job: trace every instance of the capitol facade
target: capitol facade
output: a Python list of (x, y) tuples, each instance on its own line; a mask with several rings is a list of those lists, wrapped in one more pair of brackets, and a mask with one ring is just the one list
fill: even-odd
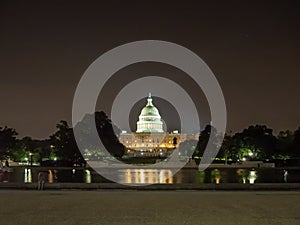
[(127, 149), (126, 155), (134, 157), (154, 157), (159, 156), (164, 157), (170, 155), (173, 151), (173, 150), (179, 146), (180, 142), (193, 139), (194, 140), (198, 140), (200, 134), (191, 135), (185, 134), (181, 134), (176, 130), (170, 133), (165, 131), (161, 117), (158, 109), (154, 106), (153, 101), (151, 94), (149, 94), (146, 105), (141, 111), (139, 118), (137, 122), (137, 127), (136, 132), (128, 133), (123, 130), (119, 137), (120, 142), (124, 145)]

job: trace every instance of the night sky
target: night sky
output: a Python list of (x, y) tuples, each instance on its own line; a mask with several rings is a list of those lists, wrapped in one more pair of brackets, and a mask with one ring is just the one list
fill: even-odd
[[(276, 131), (288, 129), (293, 130), (300, 126), (300, 97), (299, 93), (300, 75), (300, 1), (208, 1), (196, 4), (185, 0), (180, 4), (175, 2), (143, 1), (129, 3), (124, 1), (105, 4), (100, 1), (35, 1), (19, 1), (5, 0), (0, 2), (0, 126), (7, 125), (16, 129), (21, 136), (31, 136), (35, 138), (45, 138), (55, 131), (55, 126), (62, 118), (71, 123), (73, 97), (77, 84), (87, 67), (98, 57), (105, 52), (115, 47), (132, 41), (153, 39), (173, 42), (186, 47), (198, 54), (208, 65), (217, 77), (223, 91), (227, 106), (228, 118), (227, 130), (239, 131), (251, 124), (266, 124)], [(113, 78), (111, 84), (116, 84), (113, 89), (106, 88), (107, 103), (102, 109), (109, 112), (110, 102), (125, 83), (143, 73), (150, 75), (156, 71), (164, 72), (166, 77), (173, 76), (178, 82), (182, 81), (189, 89), (199, 109), (200, 119), (209, 122), (209, 112), (203, 94), (185, 79), (180, 77), (180, 72), (173, 68), (155, 63), (143, 65), (133, 65), (119, 72), (127, 74), (126, 79)], [(145, 96), (141, 96), (141, 100), (133, 111), (131, 117), (135, 116), (145, 102)], [(162, 116), (167, 115), (166, 110), (160, 107)], [(157, 106), (163, 103), (157, 98)]]

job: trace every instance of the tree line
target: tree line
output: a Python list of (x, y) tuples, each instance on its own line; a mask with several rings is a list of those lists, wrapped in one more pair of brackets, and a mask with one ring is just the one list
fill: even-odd
[[(79, 150), (74, 137), (74, 129), (69, 126), (67, 122), (62, 120), (56, 126), (56, 130), (49, 138), (42, 140), (36, 140), (29, 137), (25, 137), (21, 139), (17, 138), (18, 133), (15, 129), (8, 127), (0, 127), (0, 160), (9, 159), (14, 161), (41, 162), (47, 160), (53, 160), (68, 161), (73, 164), (81, 164), (85, 162), (85, 154), (91, 159), (98, 159), (105, 156), (102, 151), (98, 151), (97, 146), (88, 145), (83, 155)], [(282, 159), (300, 158), (300, 127), (294, 131), (280, 131), (278, 135), (274, 134), (272, 129), (264, 125), (252, 125), (240, 132), (234, 133), (230, 132), (226, 134), (216, 158), (232, 161), (258, 159)], [(105, 113), (102, 111), (92, 115), (88, 115), (77, 125), (82, 127), (85, 133), (80, 134), (84, 143), (94, 143), (90, 139), (87, 125), (89, 120), (95, 120), (98, 134), (108, 152), (115, 157), (120, 158), (125, 154), (126, 149), (119, 141), (115, 133), (118, 129), (112, 123)], [(207, 125), (200, 133), (199, 140), (190, 140), (180, 143), (179, 150), (182, 155), (193, 155), (194, 158), (201, 158), (207, 145), (209, 137), (212, 136), (213, 144), (217, 145), (220, 136), (214, 127)], [(189, 154), (192, 150), (194, 154)]]
[[(74, 135), (74, 129), (68, 125), (67, 121), (61, 120), (56, 126), (56, 131), (49, 138), (42, 140), (36, 140), (29, 137), (25, 137), (21, 139), (17, 138), (18, 133), (15, 129), (7, 127), (0, 127), (0, 160), (10, 159), (19, 162), (26, 162), (30, 163), (34, 162), (51, 161), (63, 161), (72, 165), (76, 164), (81, 165), (85, 163), (85, 160), (78, 147)], [(115, 157), (119, 158), (123, 156), (125, 152), (125, 147), (119, 142), (118, 138), (115, 134), (114, 130), (116, 130), (111, 121), (103, 111), (90, 115), (86, 115), (79, 124), (80, 125), (88, 124), (87, 121), (94, 119), (96, 122), (96, 128), (99, 136), (108, 152)], [(102, 155), (97, 156), (97, 149), (93, 149), (93, 146), (87, 146), (87, 154), (91, 154), (95, 153), (95, 157), (103, 157)], [(82, 138), (89, 138), (90, 134), (88, 132), (81, 134)], [(83, 127), (84, 132), (89, 131), (88, 127)], [(84, 143), (93, 143), (87, 139)]]
[[(265, 125), (252, 125), (240, 132), (234, 133), (230, 132), (225, 135), (221, 146), (216, 158), (225, 160), (226, 163), (228, 160), (233, 161), (260, 160), (275, 160), (300, 159), (300, 127), (294, 131), (287, 130), (285, 131), (280, 131), (277, 136), (273, 132), (273, 130)], [(194, 150), (193, 157), (196, 158), (201, 158), (206, 148), (210, 135), (212, 138), (212, 148), (217, 147), (213, 145), (219, 144), (218, 139), (219, 141), (220, 136), (214, 127), (208, 125), (201, 131), (198, 143), (188, 143), (194, 141), (190, 141), (181, 144), (190, 146), (186, 149)]]

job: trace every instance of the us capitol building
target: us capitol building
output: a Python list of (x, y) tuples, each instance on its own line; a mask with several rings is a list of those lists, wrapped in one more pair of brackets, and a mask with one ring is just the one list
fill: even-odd
[(154, 157), (159, 156), (164, 157), (170, 155), (173, 151), (182, 142), (189, 140), (198, 140), (200, 134), (193, 135), (181, 134), (176, 130), (170, 133), (164, 131), (163, 127), (163, 123), (158, 109), (153, 105), (153, 101), (150, 93), (147, 99), (147, 103), (145, 107), (141, 110), (137, 124), (137, 131), (132, 133), (128, 133), (123, 130), (119, 137), (120, 141), (127, 149), (126, 155), (134, 157)]

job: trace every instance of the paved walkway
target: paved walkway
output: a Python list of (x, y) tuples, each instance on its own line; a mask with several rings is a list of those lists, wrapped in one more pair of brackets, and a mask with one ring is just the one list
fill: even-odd
[(61, 224), (72, 225), (80, 224), (115, 225), (203, 225), (263, 225), (268, 224), (273, 225), (296, 225), (300, 224), (299, 204), (300, 200), (300, 192), (251, 192), (197, 191), (142, 191), (108, 190), (78, 191), (66, 190), (46, 191), (2, 190), (0, 193), (1, 204), (0, 205), (0, 224), (11, 225), (57, 225)]

